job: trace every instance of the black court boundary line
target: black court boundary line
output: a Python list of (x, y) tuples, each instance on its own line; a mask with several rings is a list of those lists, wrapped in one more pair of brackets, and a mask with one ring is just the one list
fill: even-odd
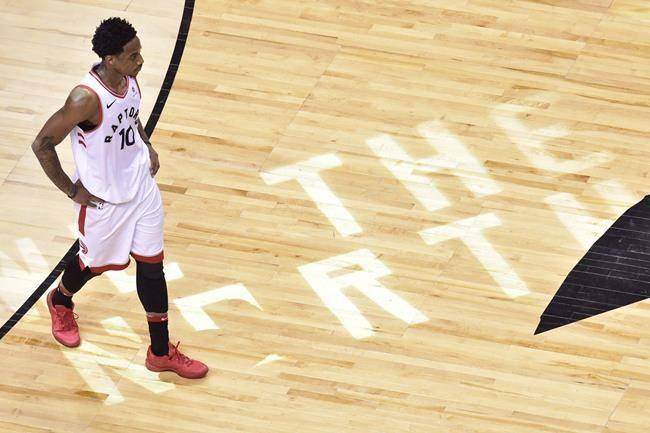
[[(151, 114), (144, 129), (148, 136), (152, 135), (163, 110), (179, 67), (187, 39), (193, 14), (195, 4), (195, 0), (185, 0), (184, 8), (174, 50), (163, 82)], [(63, 271), (67, 265), (75, 256), (79, 248), (78, 240), (76, 240), (61, 260), (32, 294), (12, 316), (0, 329), (0, 340), (9, 332), (34, 305), (54, 282)]]

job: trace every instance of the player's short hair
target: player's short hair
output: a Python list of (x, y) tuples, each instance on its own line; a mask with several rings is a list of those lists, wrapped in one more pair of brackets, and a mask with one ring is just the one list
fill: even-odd
[(106, 56), (120, 54), (127, 43), (135, 37), (137, 33), (133, 26), (127, 21), (118, 17), (112, 17), (102, 21), (95, 31), (92, 41), (92, 50), (102, 59)]

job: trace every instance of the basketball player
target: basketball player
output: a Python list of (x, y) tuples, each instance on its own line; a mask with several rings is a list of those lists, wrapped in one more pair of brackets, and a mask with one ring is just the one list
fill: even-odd
[[(135, 260), (137, 294), (146, 312), (151, 342), (144, 365), (151, 371), (173, 371), (185, 378), (200, 378), (207, 374), (208, 366), (182, 354), (177, 346), (169, 343), (167, 315), (168, 295), (163, 269), (163, 210), (160, 192), (153, 178), (159, 168), (159, 160), (139, 119), (141, 94), (136, 78), (143, 65), (140, 42), (132, 25), (119, 17), (101, 21), (92, 39), (93, 50), (101, 59), (70, 93), (63, 107), (49, 118), (34, 141), (32, 148), (45, 172), (52, 182), (73, 201), (78, 220), (79, 253), (67, 266), (57, 288), (48, 293), (47, 302), (52, 320), (52, 332), (56, 340), (68, 347), (78, 347), (80, 339), (72, 297), (91, 279), (106, 271), (124, 269), (129, 266), (131, 255)], [(70, 136), (76, 168), (72, 181), (62, 169), (55, 148), (66, 136)]]

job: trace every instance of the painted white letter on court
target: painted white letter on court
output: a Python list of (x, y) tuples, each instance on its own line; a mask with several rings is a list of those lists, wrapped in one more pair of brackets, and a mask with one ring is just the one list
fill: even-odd
[(472, 193), (479, 197), (500, 192), (499, 186), (489, 177), (489, 173), (482, 164), (469, 150), (461, 140), (436, 121), (420, 124), (418, 131), (438, 153), (436, 156), (414, 160), (391, 136), (384, 134), (367, 140), (367, 144), (380, 159), (382, 163), (428, 211), (434, 211), (451, 205), (445, 197), (435, 186), (432, 179), (420, 173), (434, 173), (443, 169), (453, 170)]
[[(350, 334), (357, 339), (369, 337), (373, 335), (372, 327), (358, 309), (343, 292), (344, 288), (353, 287), (357, 289), (386, 311), (409, 324), (421, 323), (429, 320), (426, 316), (381, 284), (379, 278), (390, 275), (391, 271), (367, 249), (360, 249), (347, 254), (341, 255), (299, 267), (300, 272), (315, 291), (329, 310), (335, 315)], [(352, 271), (339, 275), (333, 276), (329, 274), (352, 267), (362, 267), (360, 271)]]
[[(48, 274), (51, 269), (37, 245), (29, 238), (20, 238), (15, 241), (15, 247), (20, 253), (23, 262), (17, 262), (0, 248), (0, 289), (0, 324), (5, 323), (21, 306), (33, 291), (33, 281), (42, 281)], [(30, 314), (38, 315), (38, 309), (31, 309)]]
[(544, 142), (569, 135), (569, 129), (559, 123), (547, 127), (536, 129), (530, 129), (520, 120), (521, 114), (528, 112), (530, 108), (519, 105), (507, 104), (499, 104), (492, 110), (492, 118), (506, 133), (510, 139), (526, 157), (531, 164), (538, 168), (550, 171), (568, 173), (574, 173), (605, 162), (610, 159), (606, 153), (592, 153), (580, 158), (576, 157), (568, 160), (554, 157), (546, 150)]
[(588, 212), (585, 206), (580, 203), (573, 194), (567, 193), (560, 193), (546, 197), (544, 200), (553, 210), (557, 216), (567, 229), (580, 244), (583, 250), (587, 251), (606, 231), (613, 224), (614, 220), (600, 219), (595, 217)]
[(496, 251), (489, 241), (480, 231), (501, 225), (501, 221), (495, 214), (489, 213), (466, 219), (442, 226), (423, 230), (419, 232), (424, 241), (430, 245), (456, 238), (460, 238), (507, 295), (511, 297), (516, 297), (528, 294), (529, 291), (524, 281), (522, 281), (501, 255)]
[(258, 302), (243, 284), (235, 284), (215, 289), (194, 295), (175, 299), (174, 302), (187, 322), (191, 324), (197, 331), (216, 329), (220, 329), (203, 309), (204, 306), (215, 303), (227, 300), (242, 300), (262, 310), (262, 308)]
[(335, 154), (325, 154), (295, 164), (274, 169), (260, 174), (266, 184), (271, 185), (291, 180), (296, 180), (323, 213), (342, 236), (346, 236), (362, 232), (361, 228), (353, 217), (343, 205), (339, 198), (334, 194), (319, 174), (320, 171), (337, 167), (343, 164)]
[(131, 359), (125, 359), (111, 353), (85, 340), (83, 340), (80, 347), (71, 350), (67, 349), (62, 350), (63, 354), (86, 382), (93, 392), (108, 395), (103, 404), (110, 405), (124, 402), (124, 398), (115, 383), (103, 369), (108, 369), (155, 394), (159, 394), (174, 389), (176, 385), (159, 380), (158, 374), (146, 369), (144, 365), (133, 363)]

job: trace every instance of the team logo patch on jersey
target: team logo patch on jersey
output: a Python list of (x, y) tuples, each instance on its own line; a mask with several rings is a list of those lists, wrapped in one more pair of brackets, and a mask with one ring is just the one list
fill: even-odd
[(83, 254), (87, 254), (88, 253), (88, 249), (86, 245), (85, 245), (81, 240), (80, 238), (79, 243), (81, 251)]

